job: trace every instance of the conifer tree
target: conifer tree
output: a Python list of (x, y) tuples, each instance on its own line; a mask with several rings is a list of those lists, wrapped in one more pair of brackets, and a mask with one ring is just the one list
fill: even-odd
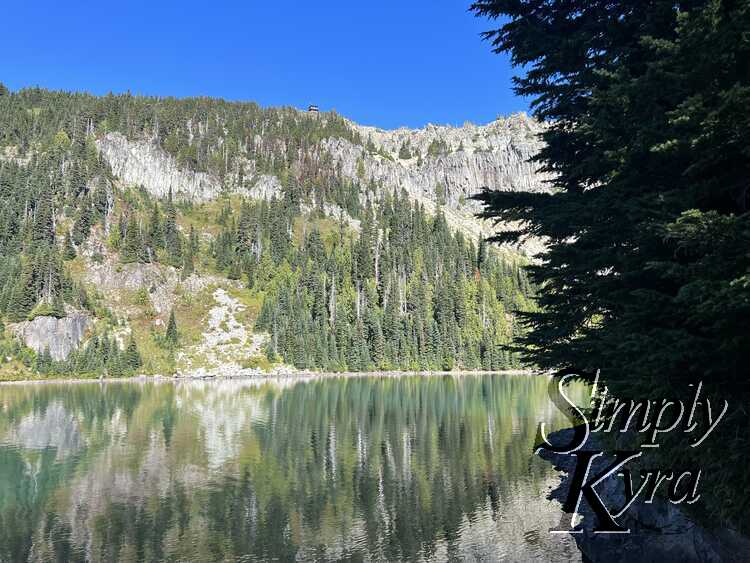
[(88, 197), (84, 197), (80, 203), (78, 216), (73, 226), (72, 237), (76, 245), (80, 245), (88, 238), (92, 224), (92, 208), (90, 200)]
[(407, 142), (405, 142), (401, 144), (398, 157), (402, 160), (407, 160), (412, 158), (412, 155), (408, 145)]
[(169, 318), (165, 334), (165, 342), (169, 348), (174, 348), (177, 346), (179, 338), (174, 310), (172, 308)]
[(123, 362), (125, 366), (129, 371), (134, 372), (142, 367), (143, 364), (142, 359), (137, 347), (134, 337), (131, 335), (123, 355)]
[[(747, 403), (748, 303), (750, 299), (750, 212), (750, 166), (745, 139), (750, 138), (750, 122), (746, 118), (750, 97), (747, 31), (750, 26), (750, 13), (745, 2), (650, 2), (634, 6), (633, 2), (540, 2), (481, 0), (472, 5), (475, 12), (503, 22), (501, 27), (486, 34), (497, 51), (509, 52), (514, 63), (526, 72), (516, 80), (516, 92), (531, 97), (536, 116), (551, 123), (541, 134), (546, 146), (535, 160), (553, 176), (551, 193), (484, 192), (485, 217), (519, 225), (515, 231), (498, 234), (497, 240), (513, 242), (526, 236), (546, 237), (549, 246), (542, 263), (528, 269), (541, 290), (538, 309), (524, 316), (529, 329), (518, 350), (539, 366), (591, 378), (601, 369), (601, 384), (624, 401), (676, 396), (678, 390), (703, 383), (703, 391), (721, 401), (731, 394), (738, 404)], [(679, 443), (674, 449), (662, 444), (657, 453), (667, 459), (679, 458), (687, 467), (698, 466), (715, 479), (717, 494), (705, 500), (712, 525), (729, 520), (738, 528), (747, 525), (742, 505), (724, 483), (748, 483), (742, 464), (725, 464), (725, 452), (748, 450), (745, 416), (728, 417), (697, 453)]]
[(181, 266), (183, 253), (182, 248), (182, 243), (177, 226), (177, 212), (173, 202), (171, 187), (168, 194), (168, 199), (165, 208), (164, 237), (164, 243), (168, 258), (169, 263), (177, 267)]
[(134, 217), (131, 217), (126, 224), (124, 238), (120, 246), (120, 255), (122, 262), (126, 263), (139, 262), (147, 262), (147, 253), (142, 239), (141, 230)]
[(49, 246), (53, 244), (55, 235), (54, 228), (54, 221), (53, 198), (50, 188), (44, 188), (41, 192), (34, 211), (35, 215), (33, 234), (35, 243)]
[(64, 240), (63, 251), (63, 259), (67, 261), (68, 260), (73, 260), (76, 256), (76, 252), (71, 240), (71, 237), (69, 233), (67, 233)]
[(163, 249), (165, 244), (164, 229), (160, 209), (157, 201), (154, 201), (149, 222), (149, 240), (155, 250)]

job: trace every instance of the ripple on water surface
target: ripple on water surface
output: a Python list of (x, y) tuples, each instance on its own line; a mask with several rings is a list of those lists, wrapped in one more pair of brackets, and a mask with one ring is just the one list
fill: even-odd
[(566, 423), (548, 402), (545, 378), (479, 374), (474, 376), (329, 378), (61, 385), (18, 385), (0, 388), (0, 518), (13, 526), (0, 525), (0, 560), (137, 561), (185, 560), (194, 561), (338, 560), (407, 561), (580, 561), (572, 539), (547, 533), (559, 520), (559, 506), (545, 498), (558, 479), (549, 466), (530, 454), (540, 417), (557, 427)]

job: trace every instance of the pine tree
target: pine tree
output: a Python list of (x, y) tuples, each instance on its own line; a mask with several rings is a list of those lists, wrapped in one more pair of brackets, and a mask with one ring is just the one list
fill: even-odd
[(29, 260), (25, 260), (22, 266), (21, 273), (13, 287), (7, 308), (9, 318), (13, 321), (18, 321), (25, 320), (36, 304), (37, 298), (34, 280), (34, 272), (33, 265)]
[[(194, 272), (194, 257), (192, 247), (192, 245), (188, 245), (187, 252), (185, 253), (181, 276), (182, 280), (189, 278)], [(238, 277), (233, 279), (239, 279), (239, 273)]]
[(67, 261), (76, 258), (76, 252), (74, 247), (72, 243), (70, 234), (68, 233), (65, 237), (64, 241), (63, 250), (63, 259)]
[(134, 372), (141, 368), (143, 364), (142, 359), (137, 347), (134, 337), (131, 335), (123, 355), (123, 362), (125, 366), (129, 371)]
[(178, 267), (182, 265), (182, 243), (179, 232), (177, 228), (177, 212), (173, 202), (172, 191), (170, 187), (165, 212), (166, 216), (164, 224), (164, 243), (168, 258), (168, 262), (173, 266)]
[(125, 228), (125, 235), (120, 247), (120, 255), (121, 261), (125, 263), (140, 262), (147, 262), (147, 253), (142, 239), (141, 230), (134, 217), (131, 217), (128, 221)]
[(481, 272), (483, 266), (487, 259), (487, 244), (485, 238), (480, 236), (477, 253), (476, 263), (476, 267), (477, 271)]
[(49, 347), (45, 347), (41, 354), (37, 355), (35, 363), (35, 368), (38, 373), (45, 374), (49, 373), (52, 369), (54, 361), (52, 357), (50, 352)]
[(90, 200), (88, 197), (84, 197), (81, 202), (78, 216), (73, 226), (72, 237), (76, 245), (80, 245), (88, 238), (92, 224), (92, 208)]
[(109, 209), (109, 195), (107, 190), (103, 185), (98, 185), (93, 194), (92, 202), (95, 220), (100, 220), (104, 219)]
[(53, 195), (50, 188), (44, 188), (40, 195), (35, 210), (35, 217), (33, 233), (35, 243), (49, 246), (53, 244), (55, 239), (54, 224)]
[(158, 202), (154, 202), (149, 222), (149, 240), (155, 250), (159, 250), (164, 248), (165, 244), (164, 227), (163, 227), (161, 214)]
[(407, 142), (403, 142), (405, 143), (402, 143), (400, 148), (398, 157), (402, 160), (407, 160), (412, 158), (412, 155)]
[(170, 315), (167, 326), (165, 334), (165, 342), (169, 348), (174, 348), (177, 346), (179, 338), (174, 310), (175, 309), (171, 309)]

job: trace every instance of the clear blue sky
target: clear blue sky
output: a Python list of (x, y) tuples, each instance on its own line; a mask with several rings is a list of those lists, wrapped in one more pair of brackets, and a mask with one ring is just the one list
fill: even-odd
[(263, 105), (291, 105), (302, 107), (315, 102), (325, 109), (332, 109), (359, 122), (387, 128), (438, 123), (489, 122), (497, 115), (526, 110), (528, 103), (511, 92), (512, 69), (506, 56), (493, 54), (478, 33), (497, 25), (467, 12), (470, 0), (301, 1), (178, 2), (154, 0), (113, 2), (7, 2), (0, 23), (0, 80), (13, 90), (29, 85), (102, 94), (129, 90), (138, 94), (183, 96), (204, 95), (257, 102)]

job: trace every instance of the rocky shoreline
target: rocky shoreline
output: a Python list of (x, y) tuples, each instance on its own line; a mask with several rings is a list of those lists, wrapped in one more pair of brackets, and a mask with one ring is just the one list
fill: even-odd
[(91, 383), (155, 382), (185, 381), (198, 380), (266, 379), (296, 378), (300, 379), (326, 377), (382, 377), (437, 376), (490, 375), (528, 376), (537, 373), (531, 370), (510, 370), (488, 371), (484, 370), (424, 371), (374, 371), (352, 372), (329, 372), (305, 370), (301, 370), (288, 366), (278, 366), (266, 371), (259, 368), (241, 368), (237, 369), (233, 366), (227, 366), (208, 370), (201, 368), (187, 372), (178, 372), (173, 375), (147, 375), (143, 374), (130, 377), (104, 378), (75, 378), (25, 379), (9, 381), (0, 381), (0, 385)]
[[(585, 501), (581, 501), (580, 512), (582, 519), (572, 533), (585, 562), (604, 562), (611, 563), (637, 561), (641, 563), (653, 562), (658, 563), (740, 563), (750, 561), (750, 540), (729, 529), (709, 529), (698, 523), (679, 506), (657, 495), (652, 503), (635, 502), (622, 517), (618, 518), (619, 523), (630, 529), (630, 533), (596, 534), (592, 530), (595, 517)], [(559, 487), (551, 491), (549, 497), (564, 504), (568, 494), (576, 462), (576, 456), (558, 454), (542, 449), (539, 455), (563, 474)], [(595, 489), (605, 506), (615, 510), (625, 504), (623, 480), (607, 479)], [(567, 444), (572, 442), (574, 429), (570, 428), (550, 434), (551, 443)], [(589, 475), (598, 475), (612, 462), (611, 457), (603, 456), (593, 460)], [(597, 436), (592, 433), (584, 450), (608, 450), (598, 442)], [(570, 517), (565, 517), (566, 526), (570, 524)]]

